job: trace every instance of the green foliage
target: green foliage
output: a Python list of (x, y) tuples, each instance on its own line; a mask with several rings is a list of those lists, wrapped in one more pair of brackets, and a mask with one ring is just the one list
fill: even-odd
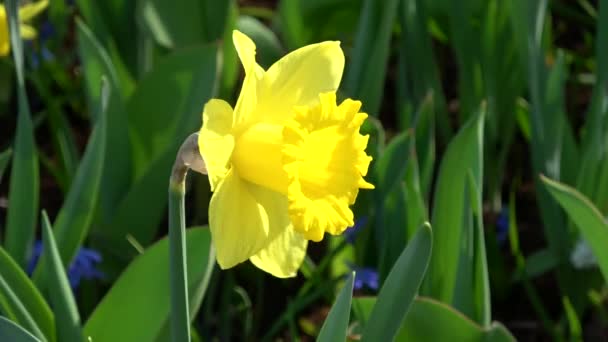
[[(399, 330), (393, 341), (423, 341), (450, 340), (455, 339), (465, 341), (516, 341), (503, 325), (499, 323), (494, 323), (488, 327), (478, 325), (456, 310), (447, 305), (429, 298), (417, 297), (412, 303), (409, 311), (403, 323), (399, 326)], [(353, 311), (359, 322), (365, 326), (369, 324), (369, 318), (376, 301), (375, 297), (361, 297), (354, 300), (353, 305)]]
[(23, 342), (38, 342), (41, 340), (34, 336), (29, 333), (25, 330), (11, 321), (3, 317), (0, 317), (0, 340), (6, 341)]
[(19, 265), (24, 266), (27, 260), (29, 252), (29, 247), (33, 242), (37, 217), (39, 194), (39, 171), (34, 138), (34, 131), (27, 94), (25, 87), (25, 81), (23, 61), (23, 49), (21, 40), (19, 36), (20, 29), (17, 0), (7, 2), (6, 7), (8, 15), (8, 22), (10, 29), (10, 39), (13, 44), (12, 49), (17, 77), (17, 90), (18, 104), (17, 127), (15, 137), (9, 192), (11, 204), (7, 213), (4, 243), (6, 249), (15, 259)]
[[(152, 246), (133, 261), (105, 296), (88, 319), (84, 327), (84, 337), (90, 337), (95, 341), (168, 341), (170, 299), (169, 301), (169, 245), (167, 239), (163, 239)], [(186, 244), (188, 265), (187, 270), (188, 287), (190, 295), (190, 309), (193, 313), (197, 311), (201, 303), (214, 266), (215, 260), (211, 243), (209, 230), (205, 228), (191, 228), (187, 230)]]
[(321, 342), (338, 341), (346, 340), (346, 336), (350, 314), (355, 273), (351, 273), (336, 299), (336, 301), (332, 307), (319, 333), (317, 341)]
[(56, 320), (56, 325), (57, 339), (61, 341), (81, 341), (82, 339), (79, 314), (65, 270), (52, 230), (47, 214), (43, 210), (42, 215), (42, 221), (44, 252), (49, 264), (49, 280), (48, 284), (51, 303), (57, 315), (60, 319)]
[[(377, 300), (366, 322), (363, 334), (363, 341), (378, 341), (393, 340), (417, 293), (425, 273), (431, 253), (432, 235), (429, 224), (423, 226), (408, 244), (393, 267), (379, 293)], [(399, 305), (394, 304), (399, 301)]]

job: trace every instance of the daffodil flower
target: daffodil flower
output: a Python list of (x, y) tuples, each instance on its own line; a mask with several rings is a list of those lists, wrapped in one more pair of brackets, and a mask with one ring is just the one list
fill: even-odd
[[(28, 22), (44, 10), (48, 5), (48, 0), (42, 0), (36, 2), (27, 4), (19, 8), (20, 32), (23, 39), (29, 40), (33, 39), (37, 36), (37, 32), (35, 28), (27, 24)], [(0, 56), (7, 56), (10, 52), (10, 39), (7, 13), (4, 4), (0, 4)]]
[(290, 53), (265, 70), (255, 62), (256, 47), (252, 40), (238, 31), (233, 32), (233, 42), (246, 73), (241, 92), (234, 109), (224, 101), (212, 98), (203, 109), (203, 123), (198, 140), (199, 149), (207, 170), (213, 195), (209, 207), (209, 224), (220, 267), (224, 269), (232, 267), (248, 259), (259, 268), (278, 277), (290, 277), (295, 275), (305, 256), (308, 240), (321, 241), (326, 233), (337, 235), (353, 224), (353, 214), (349, 206), (355, 202), (359, 188), (372, 189), (373, 185), (364, 180), (371, 158), (364, 152), (369, 138), (360, 134), (358, 130), (368, 115), (359, 112), (361, 102), (348, 99), (337, 106), (335, 93), (340, 83), (344, 66), (344, 56), (338, 41), (330, 41), (306, 46)]

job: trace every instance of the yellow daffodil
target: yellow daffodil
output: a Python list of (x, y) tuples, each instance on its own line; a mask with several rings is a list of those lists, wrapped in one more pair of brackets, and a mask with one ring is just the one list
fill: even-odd
[(303, 47), (287, 55), (265, 71), (255, 60), (255, 44), (244, 34), (234, 30), (233, 41), (246, 74), (241, 92), (234, 109), (224, 101), (212, 98), (204, 107), (202, 128), (199, 133), (199, 150), (206, 166), (213, 194), (209, 209), (210, 228), (220, 268), (229, 268), (248, 259), (256, 266), (278, 277), (290, 277), (295, 275), (305, 256), (308, 240), (321, 241), (326, 233), (339, 234), (353, 224), (353, 214), (349, 206), (354, 203), (359, 188), (370, 189), (374, 186), (364, 180), (371, 158), (364, 152), (369, 138), (360, 134), (359, 128), (368, 115), (359, 112), (362, 103), (348, 99), (337, 106), (335, 93), (340, 83), (344, 66), (344, 56), (338, 42), (324, 42)]
[[(37, 35), (35, 28), (27, 24), (25, 24), (43, 11), (48, 5), (48, 0), (43, 0), (27, 4), (19, 8), (19, 15), (21, 38), (29, 40), (34, 39)], [(10, 51), (10, 41), (8, 19), (5, 6), (0, 3), (0, 56), (7, 56)]]

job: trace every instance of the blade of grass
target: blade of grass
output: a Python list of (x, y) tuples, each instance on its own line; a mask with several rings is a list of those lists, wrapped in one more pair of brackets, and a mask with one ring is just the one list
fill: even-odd
[(0, 292), (3, 296), (5, 300), (10, 304), (11, 311), (15, 316), (16, 321), (20, 323), (26, 329), (34, 335), (46, 342), (46, 339), (40, 328), (31, 315), (17, 296), (13, 290), (6, 281), (2, 275), (0, 275)]
[(0, 341), (23, 342), (41, 342), (41, 340), (29, 333), (29, 332), (13, 322), (5, 318), (0, 316)]
[[(48, 340), (53, 341), (55, 336), (54, 317), (53, 313), (42, 295), (32, 282), (24, 271), (16, 263), (4, 249), (0, 248), (0, 274), (8, 286), (19, 300)], [(10, 301), (2, 305), (2, 311), (15, 313), (20, 308), (14, 308)], [(11, 294), (0, 292), (2, 297), (9, 298)], [(25, 323), (19, 320), (14, 316), (18, 323), (26, 327)]]
[(582, 235), (589, 244), (596, 258), (604, 279), (608, 280), (608, 249), (605, 248), (608, 246), (608, 223), (606, 219), (596, 207), (585, 197), (576, 190), (570, 187), (541, 175), (541, 180), (545, 185), (550, 193), (564, 209), (579, 229)]
[[(107, 136), (106, 110), (109, 102), (110, 90), (108, 82), (103, 78), (102, 82), (100, 102), (98, 106), (98, 118), (96, 126), (92, 133), (88, 144), (75, 176), (74, 181), (54, 224), (57, 241), (64, 266), (67, 267), (75, 256), (88, 232), (97, 206), (105, 161), (105, 152)], [(46, 267), (47, 257), (42, 255), (34, 273), (34, 278), (40, 288), (46, 288)]]
[(427, 223), (421, 227), (418, 232), (408, 244), (390, 272), (378, 295), (377, 301), (363, 330), (362, 341), (392, 341), (397, 333), (417, 293), (426, 271), (431, 253), (433, 239), (430, 225)]
[(39, 196), (39, 169), (34, 138), (34, 131), (25, 85), (23, 59), (23, 49), (20, 34), (20, 24), (18, 14), (18, 0), (7, 0), (6, 6), (10, 31), (10, 38), (17, 77), (18, 114), (14, 150), (9, 189), (9, 205), (8, 209), (5, 236), (5, 248), (20, 266), (25, 267), (29, 256), (30, 247), (33, 242), (36, 226)]
[[(442, 159), (437, 182), (435, 187), (434, 204), (432, 215), (434, 246), (435, 252), (432, 256), (428, 272), (422, 292), (446, 303), (453, 303), (455, 295), (454, 288), (459, 272), (466, 271), (458, 268), (462, 245), (465, 241), (465, 234), (471, 233), (465, 225), (465, 215), (470, 215), (471, 205), (471, 193), (466, 199), (464, 194), (468, 182), (469, 172), (471, 172), (476, 184), (482, 184), (483, 162), (484, 110), (480, 110), (477, 115), (471, 117), (467, 123), (451, 141)], [(477, 198), (481, 198), (480, 194)]]
[(361, 12), (350, 63), (347, 70), (343, 89), (348, 96), (361, 100), (363, 104), (363, 109), (372, 116), (378, 117), (383, 95), (384, 83), (390, 50), (390, 42), (398, 1), (394, 0), (379, 1), (375, 0), (365, 0)]
[(322, 342), (345, 341), (350, 316), (352, 295), (355, 274), (352, 272), (346, 281), (327, 317), (323, 325), (317, 338), (317, 341)]
[(56, 321), (57, 337), (59, 341), (77, 342), (83, 339), (80, 326), (80, 318), (78, 310), (60, 254), (54, 239), (51, 226), (46, 212), (42, 210), (42, 221), (43, 251), (49, 263), (49, 286), (50, 299), (56, 314), (59, 319)]
[[(101, 221), (109, 220), (115, 213), (118, 205), (131, 184), (131, 162), (129, 133), (124, 96), (128, 92), (120, 88), (126, 84), (119, 76), (116, 65), (102, 44), (85, 23), (76, 18), (76, 30), (78, 41), (79, 55), (81, 59), (88, 103), (93, 121), (97, 120), (96, 116), (100, 111), (96, 109), (101, 102), (101, 85), (100, 78), (107, 77), (112, 96), (108, 105), (106, 116), (107, 134), (104, 159), (113, 162), (104, 164), (101, 189), (99, 196), (99, 211), (98, 215)], [(79, 5), (79, 10), (84, 3), (88, 6), (90, 2), (82, 1)], [(100, 34), (98, 30), (94, 32)]]

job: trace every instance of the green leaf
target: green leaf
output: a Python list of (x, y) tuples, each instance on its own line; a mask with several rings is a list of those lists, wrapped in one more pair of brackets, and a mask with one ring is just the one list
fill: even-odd
[[(516, 340), (502, 324), (495, 322), (485, 328), (475, 323), (459, 312), (446, 304), (424, 297), (419, 297), (414, 300), (408, 313), (394, 341), (400, 342), (405, 341), (481, 341), (494, 341), (499, 342)], [(368, 318), (376, 300), (374, 297), (361, 297), (353, 299), (353, 311), (355, 316), (366, 328), (369, 324)]]
[(403, 178), (407, 167), (410, 148), (410, 142), (411, 134), (408, 132), (403, 132), (393, 138), (373, 165), (373, 169), (371, 173), (374, 177), (376, 181), (374, 183), (377, 188), (376, 192), (381, 196), (385, 195), (393, 189)]
[(604, 279), (608, 281), (608, 249), (605, 248), (608, 246), (608, 222), (594, 205), (585, 197), (573, 188), (560, 183), (541, 175), (541, 180), (545, 185), (550, 193), (566, 212), (570, 218), (580, 230), (581, 234), (589, 244), (597, 260)]
[(364, 110), (377, 118), (380, 113), (380, 106), (382, 102), (387, 65), (390, 52), (390, 40), (398, 4), (397, 0), (378, 1), (374, 0), (365, 0), (362, 8), (357, 31), (351, 57), (351, 61), (348, 67), (343, 88), (347, 95), (362, 101)]
[[(109, 85), (104, 80), (101, 90), (101, 95), (96, 126), (92, 133), (81, 162), (77, 170), (73, 183), (54, 224), (58, 244), (64, 266), (68, 266), (77, 253), (89, 230), (98, 201), (105, 160), (105, 151), (107, 136), (106, 116), (105, 111), (107, 107), (109, 98)], [(46, 257), (42, 255), (36, 269), (34, 278), (41, 288), (45, 288), (46, 277), (45, 273)]]
[(4, 172), (9, 163), (11, 159), (12, 154), (12, 150), (9, 148), (0, 154), (0, 183), (1, 183)]
[[(437, 127), (440, 135), (444, 140), (448, 140), (452, 133), (441, 83), (431, 38), (427, 28), (428, 18), (426, 8), (430, 4), (423, 0), (403, 0), (399, 2), (398, 16), (399, 24), (402, 30), (402, 35), (399, 40), (399, 76), (397, 80), (398, 93), (408, 96), (399, 96), (397, 100), (400, 111), (404, 111), (404, 107), (417, 108), (424, 113), (425, 103), (430, 102), (430, 115), (423, 115), (430, 118), (433, 126), (437, 118)], [(402, 119), (402, 128), (410, 127), (412, 121)], [(421, 160), (424, 161), (424, 155), (421, 155)], [(434, 131), (434, 127), (430, 128)]]
[(456, 281), (454, 285), (452, 305), (466, 315), (483, 326), (489, 325), (491, 320), (490, 293), (482, 213), (481, 188), (477, 183), (471, 171), (467, 176), (464, 192), (462, 224), (461, 247)]
[[(117, 80), (117, 89), (113, 89), (113, 93), (125, 97), (129, 96), (134, 86), (134, 81), (130, 71), (125, 63), (125, 60), (132, 65), (136, 62), (137, 56), (135, 52), (137, 45), (133, 43), (136, 25), (132, 17), (135, 8), (135, 4), (123, 2), (119, 0), (109, 0), (102, 3), (80, 0), (76, 0), (79, 13), (95, 35), (99, 51), (103, 52), (111, 64)], [(85, 80), (89, 82), (88, 86), (91, 86), (90, 81), (96, 82), (101, 75), (97, 74), (101, 69), (93, 70), (87, 66), (89, 61), (83, 61), (86, 66), (87, 71), (93, 71), (89, 74), (84, 73)], [(91, 92), (87, 94), (91, 99), (95, 99), (100, 89), (90, 88)], [(89, 102), (92, 108), (98, 101), (94, 100)], [(118, 33), (128, 32), (120, 36), (112, 36)], [(119, 23), (125, 19), (130, 20), (125, 24)], [(83, 52), (83, 46), (79, 45), (81, 56)], [(77, 24), (79, 27), (82, 23), (77, 17)], [(98, 51), (92, 51), (94, 55)]]
[(24, 329), (13, 322), (5, 318), (0, 316), (0, 341), (23, 342), (40, 342), (41, 340), (37, 338), (33, 335), (28, 332)]
[[(85, 325), (84, 332), (85, 337), (90, 337), (94, 342), (147, 341), (168, 341), (170, 304), (169, 259), (168, 240), (165, 238), (149, 248), (131, 263), (93, 312)], [(188, 286), (189, 288), (191, 317), (193, 318), (201, 302), (215, 263), (214, 253), (211, 244), (210, 234), (208, 228), (192, 228), (187, 231)]]
[[(115, 65), (107, 52), (88, 27), (82, 21), (76, 20), (79, 54), (82, 61), (83, 72), (87, 93), (89, 108), (97, 108), (101, 102), (101, 77), (107, 77), (112, 95), (106, 113), (107, 134), (104, 160), (108, 161), (103, 167), (99, 209), (102, 220), (108, 220), (115, 212), (119, 202), (127, 191), (131, 181), (131, 163), (129, 135), (126, 110), (123, 98), (125, 91), (120, 89), (124, 82), (119, 78)], [(99, 110), (93, 110), (92, 116), (95, 120)]]
[(327, 317), (316, 340), (322, 342), (345, 341), (350, 316), (352, 295), (355, 274), (353, 271), (346, 281)]
[(48, 285), (49, 289), (50, 299), (56, 314), (59, 318), (56, 322), (57, 334), (58, 341), (82, 341), (82, 337), (78, 310), (60, 254), (54, 239), (52, 229), (47, 214), (43, 210), (42, 218), (43, 251), (49, 264), (49, 280)]
[(469, 275), (473, 274), (472, 264), (467, 264), (465, 269), (459, 268), (462, 248), (465, 242), (473, 243), (470, 237), (474, 236), (473, 222), (470, 216), (472, 210), (478, 210), (476, 200), (481, 200), (481, 193), (475, 194), (468, 185), (470, 176), (481, 190), (478, 184), (483, 184), (482, 176), (483, 154), (483, 111), (477, 115), (472, 117), (454, 138), (449, 145), (441, 162), (435, 190), (432, 218), (434, 232), (433, 237), (434, 250), (423, 289), (423, 293), (446, 303), (453, 303), (457, 281), (460, 273), (465, 272)]
[(432, 234), (430, 225), (425, 224), (408, 244), (390, 272), (379, 293), (377, 302), (374, 306), (363, 332), (362, 341), (389, 341), (393, 340), (409, 310), (410, 306), (416, 295), (426, 271), (432, 248)]
[(13, 317), (13, 319), (23, 325), (28, 330), (36, 336), (44, 340), (44, 335), (31, 315), (24, 306), (13, 290), (4, 279), (2, 275), (0, 275), (0, 292), (3, 296), (2, 301), (5, 308)]
[[(132, 149), (132, 156), (135, 182), (139, 179), (159, 157), (163, 155), (173, 145), (180, 144), (191, 133), (200, 127), (202, 109), (207, 100), (211, 98), (216, 88), (217, 64), (217, 47), (206, 45), (184, 49), (169, 55), (157, 63), (152, 70), (145, 75), (126, 105), (129, 113), (128, 124)], [(164, 185), (163, 192), (168, 187)]]
[(201, 111), (205, 103), (216, 92), (217, 48), (210, 46), (198, 46), (193, 48), (183, 49), (167, 57), (145, 76), (129, 101), (129, 128), (133, 150), (134, 182), (117, 207), (111, 221), (99, 227), (97, 231), (106, 243), (100, 246), (104, 254), (128, 254), (132, 249), (125, 239), (126, 234), (130, 234), (143, 245), (147, 245), (155, 236), (167, 202), (168, 177), (180, 144), (187, 136), (200, 127)]
[(10, 37), (17, 76), (18, 114), (12, 166), (9, 189), (9, 205), (7, 213), (4, 247), (21, 267), (25, 267), (30, 255), (30, 248), (33, 242), (36, 226), (39, 197), (39, 170), (34, 137), (34, 130), (24, 82), (23, 49), (20, 34), (20, 24), (18, 14), (18, 0), (6, 1), (10, 33)]
[[(55, 335), (54, 317), (53, 313), (41, 294), (28, 277), (26, 273), (22, 270), (4, 249), (0, 248), (0, 276), (4, 285), (0, 291), (0, 297), (6, 298), (6, 301), (0, 301), (3, 313), (9, 312), (14, 314), (8, 316), (39, 337), (45, 337), (50, 341), (54, 341)], [(44, 336), (39, 335), (36, 330), (41, 331)]]
[(170, 48), (182, 47), (198, 43), (209, 42), (221, 37), (225, 27), (229, 9), (233, 1), (195, 0), (187, 0), (172, 4), (159, 0), (146, 0), (141, 3), (141, 14), (143, 24), (152, 35), (158, 44)]

